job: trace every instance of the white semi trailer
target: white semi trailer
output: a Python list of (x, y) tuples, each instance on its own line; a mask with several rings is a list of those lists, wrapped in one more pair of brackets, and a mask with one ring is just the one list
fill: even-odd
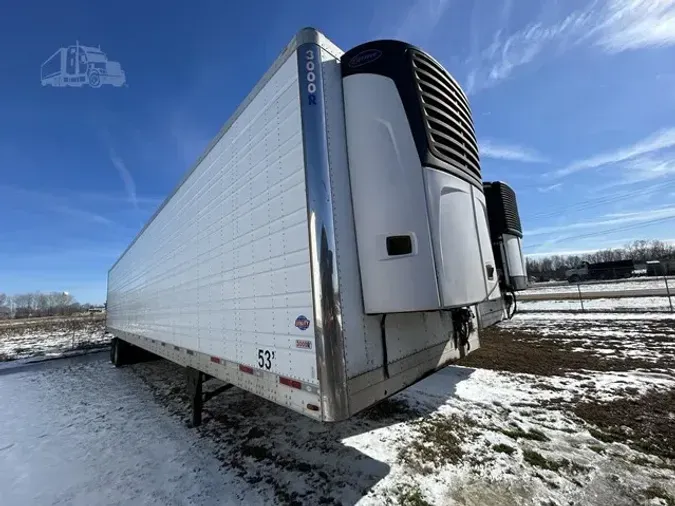
[(300, 30), (190, 170), (108, 272), (107, 329), (112, 334), (111, 359), (118, 366), (141, 348), (186, 367), (195, 423), (200, 423), (202, 380), (213, 377), (319, 420), (336, 421), (345, 419), (412, 384), (479, 346), (477, 329), (503, 319), (504, 311), (489, 231), (477, 146), (467, 96), (439, 63), (420, 49), (399, 41), (373, 41), (344, 52), (312, 28)]

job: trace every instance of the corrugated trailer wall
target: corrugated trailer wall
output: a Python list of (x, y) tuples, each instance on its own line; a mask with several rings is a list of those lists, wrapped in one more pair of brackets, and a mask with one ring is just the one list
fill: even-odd
[(299, 315), (313, 315), (302, 136), (300, 115), (297, 60), (293, 52), (252, 99), (109, 273), (108, 326), (113, 332), (117, 330), (223, 358), (259, 369), (259, 349), (271, 351), (262, 368), (318, 386), (313, 327), (304, 331), (294, 325)]

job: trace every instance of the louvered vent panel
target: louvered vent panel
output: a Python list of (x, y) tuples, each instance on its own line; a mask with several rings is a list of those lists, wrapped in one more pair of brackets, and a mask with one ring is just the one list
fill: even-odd
[(508, 186), (504, 184), (499, 185), (501, 198), (504, 211), (506, 228), (510, 230), (515, 230), (522, 233), (522, 228), (517, 206), (515, 192)]
[(416, 81), (419, 88), (431, 149), (435, 156), (463, 171), (473, 180), (481, 182), (481, 175), (478, 148), (470, 110), (466, 97), (454, 79), (437, 63), (425, 54), (418, 51), (412, 51), (412, 59)]

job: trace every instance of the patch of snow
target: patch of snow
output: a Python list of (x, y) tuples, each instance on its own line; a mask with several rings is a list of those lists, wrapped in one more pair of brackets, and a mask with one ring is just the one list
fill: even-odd
[(651, 313), (615, 313), (611, 312), (601, 313), (578, 313), (534, 312), (519, 312), (509, 321), (504, 323), (514, 322), (529, 320), (560, 320), (577, 321), (590, 320), (594, 321), (609, 320), (675, 320), (675, 313), (670, 312), (666, 313), (657, 312)]
[(0, 487), (3, 504), (15, 506), (33, 506), (61, 504), (77, 506), (135, 504), (164, 506), (172, 504), (214, 505), (259, 504), (265, 501), (250, 484), (244, 483), (233, 473), (223, 469), (209, 446), (179, 420), (168, 415), (163, 408), (154, 403), (152, 396), (130, 370), (118, 370), (99, 358), (82, 357), (39, 366), (0, 376)]
[[(606, 291), (635, 290), (657, 288), (666, 288), (665, 281), (661, 278), (648, 279), (629, 281), (586, 283), (579, 284), (582, 294), (585, 290), (589, 292)], [(536, 286), (521, 293), (535, 293), (539, 294), (546, 293), (578, 293), (577, 284), (564, 284), (556, 286)], [(669, 280), (668, 285), (673, 293), (675, 293), (675, 280)]]
[[(638, 311), (669, 311), (668, 297), (621, 297), (623, 298), (601, 299), (591, 299), (583, 301), (583, 306), (585, 310)], [(574, 310), (581, 311), (581, 302), (577, 299), (573, 300), (568, 300), (523, 301), (518, 301), (518, 309), (525, 311), (547, 311)]]

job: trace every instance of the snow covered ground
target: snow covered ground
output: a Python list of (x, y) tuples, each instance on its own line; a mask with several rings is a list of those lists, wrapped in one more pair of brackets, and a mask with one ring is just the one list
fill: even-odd
[(99, 315), (92, 317), (67, 317), (45, 318), (25, 320), (8, 320), (0, 323), (0, 362), (38, 357), (51, 358), (57, 357), (74, 350), (88, 349), (106, 346), (110, 340), (104, 334), (104, 319)]
[[(663, 278), (645, 278), (647, 279), (621, 281), (581, 283), (579, 286), (582, 293), (586, 291), (590, 292), (605, 291), (636, 290), (655, 288), (667, 288)], [(535, 293), (539, 294), (546, 293), (566, 293), (570, 292), (577, 293), (577, 284), (572, 284), (567, 283), (565, 284), (551, 286), (546, 284), (535, 285), (522, 293)], [(668, 279), (668, 287), (675, 293), (675, 279)]]
[[(245, 498), (258, 503), (261, 497), (234, 475), (222, 471), (210, 445), (155, 402), (132, 370), (116, 370), (106, 362), (105, 353), (13, 369), (0, 377), (0, 503), (7, 506), (145, 504), (150, 505), (209, 504), (239, 504)], [(246, 491), (247, 496), (238, 496), (236, 492)]]
[(655, 320), (675, 321), (675, 313), (665, 312), (647, 312), (636, 314), (632, 314), (629, 312), (610, 311), (597, 313), (585, 313), (553, 312), (544, 311), (540, 312), (529, 312), (517, 313), (512, 320), (505, 320), (499, 324), (499, 328), (516, 328), (525, 325), (533, 320), (536, 320), (544, 324), (549, 321), (556, 321), (565, 320), (569, 323), (578, 322), (587, 322), (587, 324), (609, 320), (614, 321), (630, 320), (636, 322), (647, 322)]
[[(621, 297), (623, 298), (591, 299), (583, 300), (583, 310), (628, 312), (635, 311), (669, 311), (670, 307), (667, 297)], [(582, 311), (581, 302), (577, 299), (571, 298), (567, 300), (518, 301), (518, 309), (522, 311)], [(673, 304), (675, 307), (675, 294), (673, 297)]]
[[(519, 314), (500, 328), (484, 332), (485, 347), (468, 356), (483, 367), (449, 367), (345, 423), (320, 424), (235, 388), (207, 402), (202, 428), (186, 429), (188, 411), (181, 368), (163, 360), (114, 369), (101, 355), (69, 359), (0, 372), (0, 483), (3, 505), (212, 504), (506, 505), (513, 504), (669, 505), (675, 501), (675, 451), (670, 438), (663, 442), (658, 431), (641, 433), (641, 427), (656, 422), (664, 434), (675, 434), (671, 399), (675, 388), (675, 318), (665, 313), (642, 319), (642, 315)], [(643, 419), (620, 421), (616, 430), (592, 425), (607, 413)], [(640, 350), (640, 356), (624, 355), (629, 350)]]
[[(675, 357), (675, 313), (649, 313), (641, 314), (618, 313), (582, 314), (545, 312), (516, 314), (512, 320), (500, 323), (500, 327), (505, 332), (512, 332), (522, 335), (527, 335), (558, 344), (571, 352), (582, 352), (591, 355), (623, 360), (632, 358), (654, 363), (664, 359)], [(663, 372), (675, 373), (675, 369)]]

